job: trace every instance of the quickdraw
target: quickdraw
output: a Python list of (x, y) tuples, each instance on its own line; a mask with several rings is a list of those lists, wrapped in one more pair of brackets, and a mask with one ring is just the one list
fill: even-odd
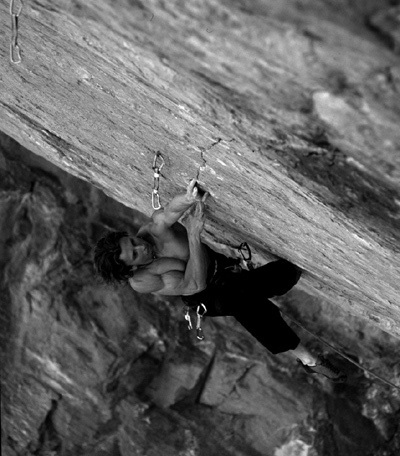
[[(159, 192), (159, 181), (162, 169), (165, 163), (164, 159), (161, 153), (157, 151), (154, 157), (152, 169), (153, 169), (154, 173), (153, 187), (152, 194), (152, 206), (155, 211), (161, 209), (160, 197)], [(160, 159), (161, 163), (159, 167), (157, 163)]]
[[(201, 341), (205, 338), (203, 330), (201, 326), (201, 321), (204, 316), (207, 312), (206, 306), (202, 302), (196, 309), (196, 333), (197, 339)], [(237, 249), (241, 255), (244, 262), (249, 270), (255, 269), (252, 261), (252, 257), (251, 250), (249, 246), (245, 241)], [(193, 329), (193, 326), (190, 314), (191, 307), (185, 305), (184, 314), (184, 318), (188, 323), (188, 329), (189, 331)], [(233, 269), (235, 267), (228, 267)]]
[[(22, 11), (24, 5), (22, 0), (11, 0), (10, 3), (11, 28), (11, 33), (10, 56), (10, 61), (17, 64), (21, 63), (22, 59), (21, 60), (20, 49), (18, 43), (18, 36), (19, 32), (18, 25), (18, 19)], [(19, 6), (17, 8), (14, 4), (19, 2)]]
[(203, 331), (201, 327), (201, 320), (207, 312), (207, 310), (206, 306), (202, 303), (197, 307), (196, 312), (197, 317), (196, 324), (196, 336), (198, 340), (203, 340), (204, 336)]
[[(206, 306), (202, 303), (196, 307), (196, 336), (198, 340), (204, 340), (205, 337), (201, 326), (201, 321), (204, 316), (207, 312), (207, 310)], [(192, 330), (194, 328), (193, 327), (190, 314), (190, 307), (186, 305), (185, 310), (185, 319), (188, 323), (188, 330)]]

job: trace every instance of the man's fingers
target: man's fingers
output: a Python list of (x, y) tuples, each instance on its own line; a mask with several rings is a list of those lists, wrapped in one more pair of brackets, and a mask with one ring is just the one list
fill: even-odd
[(203, 201), (204, 200), (198, 200), (196, 203), (196, 213), (204, 213), (205, 205)]
[(196, 203), (196, 207), (195, 211), (194, 216), (195, 219), (203, 224), (204, 224), (205, 220), (204, 203), (203, 204), (200, 200)]
[(204, 205), (201, 201), (197, 201), (192, 207), (188, 214), (191, 219), (194, 220), (200, 221), (204, 223), (205, 218)]
[(189, 184), (187, 188), (187, 191), (190, 195), (193, 191), (195, 187), (196, 188), (197, 181), (196, 179), (192, 179)]
[(201, 202), (204, 203), (205, 203), (210, 194), (209, 193), (207, 190), (202, 197)]

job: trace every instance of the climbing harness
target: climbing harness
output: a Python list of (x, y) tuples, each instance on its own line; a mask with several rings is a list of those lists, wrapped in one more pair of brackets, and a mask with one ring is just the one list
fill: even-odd
[[(205, 338), (203, 330), (201, 324), (202, 319), (207, 312), (207, 309), (204, 303), (200, 303), (196, 309), (196, 333), (197, 339), (201, 341)], [(251, 260), (252, 257), (251, 252), (249, 245), (244, 241), (237, 249), (241, 255), (244, 262), (249, 270), (254, 269), (254, 266)], [(191, 319), (190, 312), (191, 308), (189, 306), (185, 306), (184, 311), (184, 317), (188, 324), (188, 329), (189, 331), (193, 329), (193, 325)], [(238, 272), (242, 270), (242, 269), (238, 264), (226, 267), (225, 270), (229, 270), (232, 272)], [(215, 270), (214, 275), (215, 277), (218, 268), (218, 264), (216, 260), (215, 265)]]
[[(400, 391), (400, 387), (388, 380), (373, 372), (367, 368), (358, 363), (348, 356), (343, 353), (343, 349), (340, 350), (336, 348), (331, 344), (324, 339), (309, 330), (291, 316), (290, 316), (284, 311), (280, 308), (280, 312), (288, 318), (289, 320), (309, 334), (317, 339), (322, 343), (326, 345), (342, 357), (349, 361), (351, 363), (364, 371), (368, 373), (382, 382)], [(239, 246), (238, 250), (240, 253), (249, 270), (255, 269), (251, 259), (251, 251), (249, 246), (245, 241)]]
[[(10, 62), (18, 64), (22, 61), (20, 53), (20, 48), (18, 44), (18, 38), (19, 32), (18, 23), (18, 19), (22, 11), (24, 5), (22, 0), (11, 0), (10, 3), (11, 28), (11, 33), (10, 56)], [(19, 6), (14, 5), (17, 3)]]
[[(152, 195), (152, 206), (154, 210), (158, 210), (161, 208), (159, 190), (159, 180), (161, 171), (165, 163), (164, 159), (161, 153), (157, 151), (154, 157), (152, 169), (153, 169), (154, 175)], [(157, 164), (158, 161), (160, 161), (160, 165)]]
[[(204, 334), (201, 325), (201, 321), (204, 316), (207, 312), (207, 310), (206, 306), (202, 303), (196, 307), (196, 336), (198, 340), (204, 340)], [(191, 308), (189, 306), (185, 306), (185, 319), (188, 323), (188, 330), (192, 330), (193, 328), (190, 313)]]

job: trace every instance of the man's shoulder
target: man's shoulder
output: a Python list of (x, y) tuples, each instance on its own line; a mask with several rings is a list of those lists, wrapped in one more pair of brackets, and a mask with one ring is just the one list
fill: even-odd
[(157, 238), (164, 239), (182, 235), (184, 233), (186, 236), (186, 230), (184, 226), (180, 223), (176, 222), (171, 225), (167, 224), (161, 212), (159, 215), (156, 214), (149, 223), (141, 227), (137, 235), (145, 239), (145, 236), (149, 236), (155, 239)]
[(168, 227), (164, 226), (161, 224), (157, 224), (153, 221), (151, 221), (145, 225), (142, 226), (137, 233), (137, 236), (151, 243), (153, 243), (154, 242), (156, 238), (162, 238), (168, 231)]

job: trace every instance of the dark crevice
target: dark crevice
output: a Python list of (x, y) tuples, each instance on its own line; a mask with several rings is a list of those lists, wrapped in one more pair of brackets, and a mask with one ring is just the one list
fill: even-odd
[(50, 453), (54, 456), (63, 455), (63, 443), (54, 423), (54, 416), (56, 412), (61, 397), (57, 400), (52, 399), (51, 407), (46, 416), (44, 420), (40, 426), (38, 431), (39, 435), (38, 441), (34, 448), (30, 449), (33, 455), (38, 456), (48, 456)]
[(198, 384), (195, 389), (196, 392), (195, 403), (199, 404), (203, 393), (207, 384), (211, 372), (215, 364), (216, 356), (216, 351), (214, 351), (213, 355), (208, 364), (208, 365), (203, 373), (200, 377)]

